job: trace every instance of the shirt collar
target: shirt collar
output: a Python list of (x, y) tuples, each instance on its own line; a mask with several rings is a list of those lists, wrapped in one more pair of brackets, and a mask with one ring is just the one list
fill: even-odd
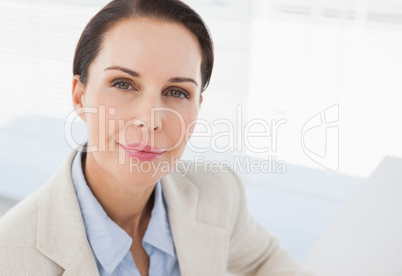
[(86, 230), (87, 236), (93, 251), (96, 257), (103, 267), (108, 273), (112, 273), (127, 253), (131, 246), (132, 242), (132, 238), (121, 228), (113, 221), (108, 216), (87, 185), (82, 169), (82, 158), (85, 158), (86, 154), (87, 153), (81, 149), (77, 153), (73, 161), (72, 168), (72, 178), (81, 210)]
[(154, 206), (152, 212), (151, 218), (149, 222), (148, 227), (143, 238), (143, 243), (147, 243), (157, 248), (174, 257), (175, 253), (174, 244), (168, 219), (167, 210), (165, 202), (163, 198), (162, 189), (159, 179), (155, 187), (155, 195)]
[[(96, 257), (104, 269), (111, 274), (123, 259), (130, 249), (132, 242), (132, 238), (112, 220), (108, 216), (87, 185), (82, 168), (82, 160), (87, 156), (83, 145), (77, 153), (73, 161), (72, 168), (72, 178), (81, 210), (89, 242)], [(149, 223), (143, 239), (143, 243), (147, 243), (159, 249), (172, 256), (175, 256), (174, 244), (168, 219), (166, 203), (164, 202), (161, 184), (158, 179), (155, 189), (155, 196), (154, 205)]]

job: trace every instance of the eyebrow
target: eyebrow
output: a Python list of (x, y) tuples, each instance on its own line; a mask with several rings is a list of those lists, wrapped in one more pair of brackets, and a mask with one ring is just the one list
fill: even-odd
[(176, 83), (190, 82), (194, 83), (197, 87), (198, 85), (198, 84), (195, 80), (191, 78), (181, 77), (176, 77), (169, 79), (169, 82), (174, 83)]
[[(128, 74), (132, 76), (138, 78), (142, 76), (138, 73), (130, 69), (124, 67), (118, 66), (112, 66), (107, 68), (103, 71), (112, 70), (118, 70)], [(191, 82), (194, 83), (197, 87), (198, 85), (198, 84), (194, 79), (185, 77), (174, 77), (168, 80), (170, 81), (168, 82), (175, 83)]]
[(112, 70), (118, 70), (128, 74), (134, 77), (141, 77), (140, 74), (134, 71), (124, 67), (116, 66), (112, 66), (107, 68), (103, 71)]

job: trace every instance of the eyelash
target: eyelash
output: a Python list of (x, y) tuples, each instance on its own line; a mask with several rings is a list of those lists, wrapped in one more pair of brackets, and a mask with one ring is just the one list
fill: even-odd
[[(117, 88), (121, 90), (129, 90), (129, 89), (131, 85), (131, 88), (135, 88), (134, 87), (130, 82), (122, 80), (116, 80), (112, 81), (112, 82), (111, 86)], [(126, 89), (118, 87), (119, 84), (128, 84), (129, 86), (129, 88)]]
[[(183, 94), (184, 98), (189, 99), (190, 99), (190, 96), (188, 92), (187, 91), (175, 88), (171, 88), (173, 89), (169, 89), (168, 93), (170, 92), (177, 91), (175, 92), (180, 92), (182, 96)], [(180, 99), (183, 97), (175, 97), (174, 98)]]
[[(130, 85), (132, 89), (136, 89), (135, 88), (130, 82), (123, 80), (116, 80), (112, 82), (111, 86), (116, 88), (120, 90), (130, 90), (130, 89)], [(190, 99), (190, 95), (187, 91), (180, 89), (175, 88), (171, 88), (166, 94), (170, 93), (168, 92), (176, 91), (180, 92), (186, 99)], [(128, 85), (129, 87), (127, 88), (121, 88), (117, 86), (120, 84)], [(183, 97), (175, 97), (174, 98), (180, 99)]]

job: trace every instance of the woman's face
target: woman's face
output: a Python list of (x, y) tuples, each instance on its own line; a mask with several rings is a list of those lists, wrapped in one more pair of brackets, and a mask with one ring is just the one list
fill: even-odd
[(80, 84), (78, 75), (73, 78), (73, 102), (87, 109), (80, 116), (87, 123), (88, 133), (88, 146), (92, 152), (86, 162), (92, 162), (99, 177), (111, 178), (128, 185), (142, 185), (153, 184), (172, 169), (181, 156), (194, 128), (202, 99), (201, 94), (201, 51), (197, 38), (183, 26), (175, 23), (168, 23), (146, 18), (137, 18), (122, 21), (113, 26), (105, 37), (100, 52), (89, 68), (86, 86)]

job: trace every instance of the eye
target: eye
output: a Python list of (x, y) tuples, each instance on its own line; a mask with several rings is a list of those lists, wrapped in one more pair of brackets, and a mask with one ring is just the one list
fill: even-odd
[(117, 80), (112, 83), (112, 87), (116, 87), (116, 88), (124, 90), (128, 90), (128, 89), (132, 88), (132, 86), (129, 82), (122, 80)]
[(170, 89), (167, 94), (172, 97), (177, 98), (185, 98), (189, 99), (190, 97), (188, 92), (186, 91), (185, 91), (178, 89)]

